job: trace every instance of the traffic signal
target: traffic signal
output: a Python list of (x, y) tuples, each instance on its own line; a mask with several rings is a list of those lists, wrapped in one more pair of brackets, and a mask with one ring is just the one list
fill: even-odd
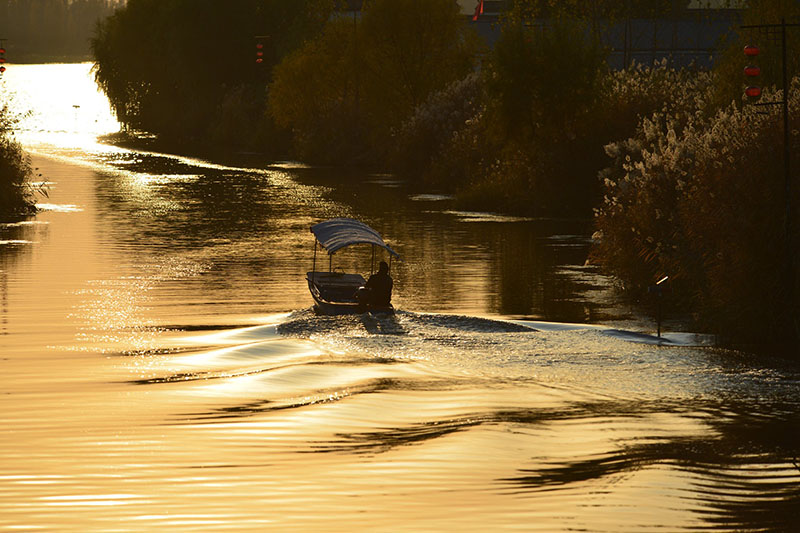
[[(750, 80), (754, 81), (761, 73), (760, 67), (752, 65), (749, 65), (744, 68), (744, 75)], [(745, 91), (746, 96), (752, 99), (756, 99), (760, 97), (762, 93), (761, 87), (756, 85), (748, 85)], [(744, 54), (749, 58), (753, 58), (759, 55), (760, 51), (758, 47), (752, 45), (744, 46)]]

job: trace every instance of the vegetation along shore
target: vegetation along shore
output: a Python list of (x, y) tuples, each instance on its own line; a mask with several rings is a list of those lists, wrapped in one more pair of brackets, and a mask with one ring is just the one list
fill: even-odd
[(25, 152), (14, 136), (14, 129), (17, 123), (17, 118), (10, 109), (7, 103), (0, 108), (0, 222), (11, 222), (36, 213), (34, 194), (36, 186), (31, 182), (34, 173), (29, 156)]

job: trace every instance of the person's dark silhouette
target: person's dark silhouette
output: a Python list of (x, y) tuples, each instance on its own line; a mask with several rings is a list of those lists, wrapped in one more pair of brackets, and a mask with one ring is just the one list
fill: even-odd
[(367, 299), (367, 303), (372, 306), (379, 307), (390, 307), (391, 295), (393, 285), (393, 281), (389, 273), (389, 269), (388, 264), (384, 261), (379, 262), (379, 269), (377, 273), (371, 275), (365, 286), (368, 291)]

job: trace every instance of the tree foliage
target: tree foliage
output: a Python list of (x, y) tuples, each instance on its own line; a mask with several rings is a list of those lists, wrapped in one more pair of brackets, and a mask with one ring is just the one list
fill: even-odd
[(395, 127), (431, 94), (471, 71), (475, 65), (478, 39), (464, 23), (457, 3), (447, 0), (372, 0), (366, 4), (362, 27), (362, 40), (358, 47), (363, 57), (365, 98), (374, 126), (383, 125), (385, 130)]
[(552, 133), (545, 126), (554, 122), (574, 134), (574, 122), (594, 108), (601, 95), (600, 84), (607, 69), (605, 62), (605, 51), (585, 30), (586, 26), (577, 21), (558, 20), (547, 26), (531, 27), (515, 21), (507, 22), (490, 58), (488, 81), (489, 100), (495, 103), (496, 122), (506, 135), (531, 138), (543, 133), (549, 138)]
[[(321, 27), (332, 9), (332, 2), (325, 0), (285, 2), (274, 0), (240, 0), (232, 4), (211, 0), (128, 0), (127, 4), (99, 24), (92, 42), (96, 80), (107, 95), (120, 120), (126, 128), (146, 130), (174, 142), (193, 142), (201, 144), (217, 130), (221, 104), (232, 91), (245, 95), (242, 85), (262, 86), (268, 81), (272, 66)], [(262, 36), (265, 54), (263, 63), (256, 64), (256, 36)], [(254, 125), (242, 125), (241, 132), (252, 132)], [(263, 110), (263, 96), (258, 96), (258, 109)], [(256, 112), (253, 119), (258, 119), (262, 113)]]
[[(472, 72), (463, 79), (451, 83), (445, 89), (432, 93), (428, 99), (416, 108), (409, 118), (394, 132), (392, 149), (390, 151), (390, 165), (394, 171), (436, 187), (447, 187), (450, 182), (463, 181), (463, 173), (453, 172), (455, 160), (443, 165), (441, 159), (445, 156), (454, 155), (455, 150), (453, 145), (486, 109), (485, 85), (479, 72)], [(440, 166), (449, 169), (446, 175), (437, 176), (433, 166)], [(462, 165), (467, 162), (464, 158)]]
[[(776, 88), (781, 78), (781, 42), (775, 30), (741, 29), (737, 25), (712, 73), (670, 70), (642, 71), (633, 79), (621, 72), (615, 84), (622, 97), (616, 100), (641, 101), (639, 125), (634, 135), (609, 144), (606, 149), (613, 162), (602, 174), (604, 194), (596, 219), (601, 236), (596, 249), (598, 259), (636, 294), (660, 277), (669, 274), (676, 300), (693, 313), (701, 325), (735, 342), (789, 345), (795, 350), (800, 339), (799, 308), (800, 269), (792, 251), (800, 248), (797, 229), (800, 219), (795, 209), (786, 234), (782, 115), (779, 106), (755, 107), (742, 99), (746, 82), (742, 67), (755, 62), (763, 71), (757, 83), (765, 88), (764, 102), (784, 97)], [(798, 3), (779, 0), (753, 0), (742, 13), (742, 25), (800, 22)], [(789, 94), (792, 205), (798, 204), (798, 113), (800, 109), (800, 78), (795, 77)], [(798, 74), (797, 34), (787, 31), (787, 77)], [(762, 52), (754, 62), (742, 54), (745, 44), (757, 44)], [(660, 109), (646, 113), (647, 102), (661, 102)]]
[(485, 62), (483, 70), (487, 96), (485, 109), (480, 116), (481, 127), (471, 123), (472, 136), (480, 131), (481, 137), (468, 143), (460, 142), (451, 146), (459, 151), (470, 145), (477, 147), (484, 155), (478, 169), (458, 185), (467, 207), (486, 209), (494, 202), (520, 213), (542, 215), (573, 215), (588, 211), (596, 193), (596, 173), (601, 167), (604, 129), (595, 127), (601, 119), (603, 84), (607, 75), (606, 52), (590, 31), (587, 22), (575, 19), (555, 19), (546, 24), (528, 24), (516, 17), (510, 17), (504, 22), (501, 36)]
[(354, 48), (352, 23), (345, 19), (336, 19), (327, 24), (322, 34), (291, 54), (276, 68), (274, 80), (269, 89), (269, 108), (276, 123), (292, 132), (295, 152), (302, 158), (315, 159), (327, 159), (338, 155), (344, 159), (353, 159), (352, 148), (360, 145), (357, 112), (357, 72), (358, 68)]
[(448, 0), (374, 0), (364, 4), (363, 17), (359, 20), (345, 16), (331, 20), (321, 35), (288, 57), (276, 69), (270, 92), (270, 111), (277, 122), (291, 129), (299, 153), (304, 157), (325, 161), (351, 162), (366, 157), (374, 161), (385, 152), (392, 131), (431, 93), (462, 77), (475, 66), (477, 42), (469, 27), (464, 24), (455, 2)]

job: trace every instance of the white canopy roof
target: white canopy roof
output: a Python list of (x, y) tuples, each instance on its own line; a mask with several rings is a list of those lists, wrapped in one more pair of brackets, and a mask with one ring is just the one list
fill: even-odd
[(323, 248), (331, 255), (342, 248), (356, 244), (368, 244), (380, 246), (396, 257), (400, 256), (385, 243), (379, 233), (364, 223), (354, 219), (346, 218), (335, 218), (313, 225), (310, 229)]

